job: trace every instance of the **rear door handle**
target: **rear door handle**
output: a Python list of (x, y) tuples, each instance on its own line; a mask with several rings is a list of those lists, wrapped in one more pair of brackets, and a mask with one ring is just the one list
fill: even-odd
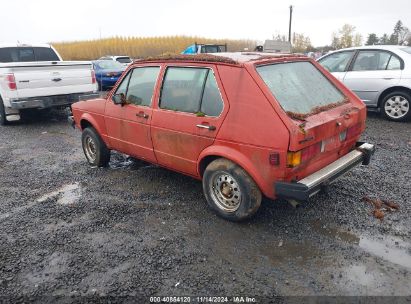
[(216, 127), (214, 126), (209, 125), (197, 124), (196, 126), (199, 128), (207, 129), (211, 131), (217, 130), (216, 129)]
[(395, 78), (392, 77), (386, 77), (382, 79), (386, 80), (391, 80)]
[(145, 112), (138, 112), (140, 113), (136, 113), (136, 116), (141, 118), (148, 119), (149, 115), (144, 113)]

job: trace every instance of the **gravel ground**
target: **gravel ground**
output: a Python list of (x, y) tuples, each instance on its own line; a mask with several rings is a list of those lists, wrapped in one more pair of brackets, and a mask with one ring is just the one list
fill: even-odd
[[(411, 123), (392, 123), (370, 112), (363, 140), (376, 144), (377, 150), (370, 166), (357, 168), (331, 186), (328, 193), (322, 193), (295, 209), (286, 202), (264, 200), (261, 209), (253, 219), (244, 223), (232, 223), (219, 218), (207, 208), (200, 181), (114, 153), (109, 168), (91, 168), (87, 164), (80, 145), (80, 132), (69, 127), (62, 112), (49, 116), (41, 116), (0, 129), (0, 294), (2, 299), (52, 301), (67, 301), (108, 297), (115, 301), (127, 296), (139, 303), (149, 302), (149, 296), (256, 296), (259, 302), (265, 302), (277, 296), (338, 295), (388, 295), (411, 296), (411, 181)], [(365, 196), (393, 201), (401, 205), (398, 211), (386, 212), (382, 221), (372, 216), (373, 206), (361, 199)]]

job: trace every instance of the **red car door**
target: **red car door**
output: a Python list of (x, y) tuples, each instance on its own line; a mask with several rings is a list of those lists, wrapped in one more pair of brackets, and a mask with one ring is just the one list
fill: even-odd
[(197, 160), (202, 150), (213, 144), (216, 135), (227, 112), (228, 106), (226, 99), (222, 94), (221, 86), (218, 79), (217, 69), (213, 65), (191, 64), (189, 68), (181, 64), (167, 66), (163, 74), (163, 80), (159, 97), (152, 113), (151, 132), (154, 150), (158, 163), (169, 168), (194, 176), (198, 176), (197, 167)]
[(123, 113), (120, 134), (123, 145), (122, 152), (151, 162), (156, 162), (151, 139), (150, 124), (152, 117), (152, 102), (155, 88), (160, 70), (160, 66), (144, 66), (142, 67), (137, 67), (132, 70), (126, 94), (126, 103), (122, 108)]
[(126, 95), (129, 79), (130, 79), (131, 71), (129, 71), (115, 90), (113, 94), (109, 93), (106, 101), (105, 114), (105, 120), (107, 132), (108, 139), (110, 143), (111, 148), (115, 150), (122, 151), (125, 147), (125, 146), (122, 140), (122, 122), (124, 113), (122, 105), (114, 104), (112, 97), (115, 95), (123, 94)]

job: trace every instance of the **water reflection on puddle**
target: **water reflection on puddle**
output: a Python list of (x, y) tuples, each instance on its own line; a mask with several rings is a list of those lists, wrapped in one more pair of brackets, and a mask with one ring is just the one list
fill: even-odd
[(411, 258), (410, 251), (411, 245), (408, 243), (396, 238), (390, 237), (390, 239), (378, 240), (371, 239), (366, 237), (360, 237), (359, 247), (368, 252), (376, 256), (380, 257), (389, 262), (411, 269)]
[(74, 183), (72, 184), (64, 185), (64, 186), (57, 190), (50, 193), (44, 195), (38, 199), (37, 200), (38, 204), (52, 198), (58, 197), (57, 202), (58, 204), (65, 205), (69, 205), (74, 203), (81, 197), (82, 191), (81, 187), (78, 183)]
[(390, 235), (385, 235), (383, 239), (378, 239), (362, 235), (358, 236), (349, 231), (344, 231), (338, 228), (332, 227), (316, 222), (312, 224), (313, 230), (323, 235), (351, 244), (356, 245), (363, 250), (373, 255), (381, 258), (389, 262), (411, 269), (411, 244)]

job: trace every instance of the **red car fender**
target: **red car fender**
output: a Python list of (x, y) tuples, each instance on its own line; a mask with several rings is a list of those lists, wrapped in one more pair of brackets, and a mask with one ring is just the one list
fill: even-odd
[(89, 113), (82, 113), (82, 114), (79, 120), (80, 128), (82, 130), (83, 130), (82, 125), (86, 122), (88, 123), (87, 124), (92, 126), (103, 140), (108, 147), (111, 145), (108, 141), (106, 129), (104, 122), (102, 124), (101, 120), (99, 123), (97, 120), (94, 116)]
[(197, 166), (197, 170), (198, 174), (202, 179), (201, 165), (202, 161), (208, 156), (215, 156), (225, 158), (235, 163), (243, 168), (253, 179), (256, 183), (260, 189), (267, 197), (273, 197), (272, 189), (270, 189), (268, 183), (264, 179), (259, 173), (259, 170), (257, 170), (252, 162), (243, 154), (237, 150), (228, 147), (216, 145), (213, 145), (203, 150), (198, 159)]

